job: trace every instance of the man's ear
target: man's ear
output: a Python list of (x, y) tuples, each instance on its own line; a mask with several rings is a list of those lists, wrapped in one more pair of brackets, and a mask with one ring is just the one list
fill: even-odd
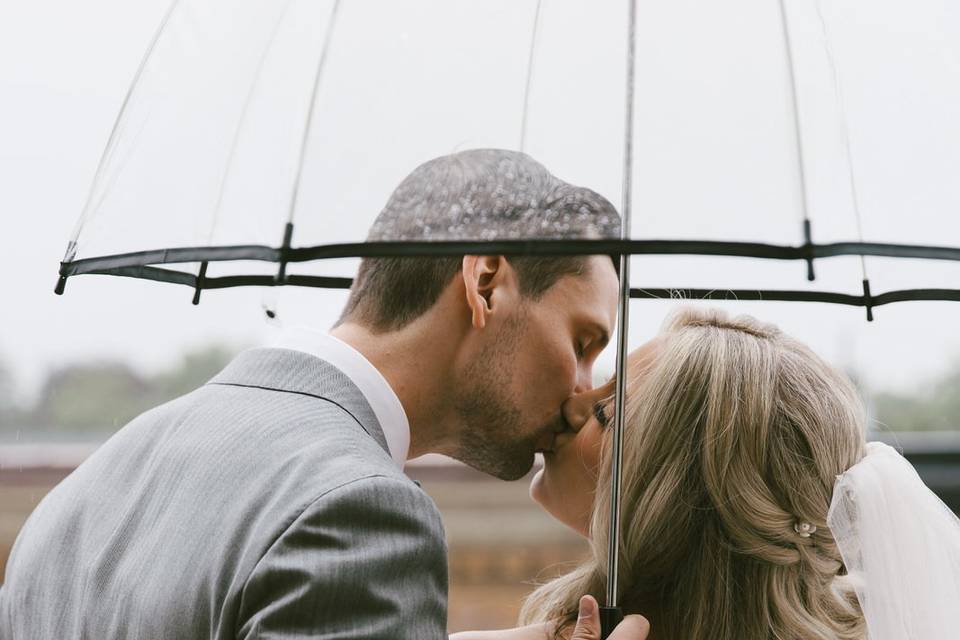
[(468, 255), (463, 257), (462, 268), (462, 275), (464, 282), (467, 303), (471, 311), (472, 325), (476, 328), (481, 329), (485, 327), (487, 317), (492, 313), (491, 298), (494, 289), (504, 281), (507, 268), (507, 260), (502, 256), (474, 256)]

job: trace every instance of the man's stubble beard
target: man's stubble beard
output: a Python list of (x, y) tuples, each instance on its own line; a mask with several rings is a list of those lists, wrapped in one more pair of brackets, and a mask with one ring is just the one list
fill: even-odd
[(463, 378), (464, 384), (455, 385), (457, 395), (455, 404), (462, 426), (457, 449), (451, 456), (480, 471), (504, 480), (516, 480), (528, 473), (532, 466), (538, 433), (525, 434), (522, 412), (517, 406), (515, 397), (508, 393), (513, 386), (515, 372), (511, 364), (512, 355), (520, 348), (527, 328), (527, 312), (519, 311), (517, 316), (506, 323), (497, 336), (466, 369)]

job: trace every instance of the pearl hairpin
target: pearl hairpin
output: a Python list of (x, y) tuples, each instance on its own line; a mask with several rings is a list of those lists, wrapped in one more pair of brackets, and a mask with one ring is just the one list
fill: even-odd
[(809, 538), (811, 535), (817, 531), (817, 527), (811, 523), (805, 522), (796, 522), (794, 525), (794, 529), (796, 533), (805, 538)]

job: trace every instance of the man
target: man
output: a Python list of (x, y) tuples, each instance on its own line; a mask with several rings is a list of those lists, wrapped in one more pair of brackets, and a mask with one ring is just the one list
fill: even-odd
[[(0, 602), (0, 629), (7, 638), (444, 638), (447, 580), (443, 529), (434, 503), (401, 472), (405, 459), (429, 452), (444, 453), (502, 479), (517, 479), (530, 470), (536, 450), (550, 450), (555, 435), (566, 428), (559, 411), (565, 398), (590, 386), (592, 364), (614, 329), (618, 286), (613, 261), (607, 256), (507, 259), (502, 256), (364, 259), (339, 324), (327, 335), (309, 331), (290, 332), (273, 348), (245, 351), (204, 387), (145, 413), (123, 428), (46, 497), (25, 525), (11, 554)], [(402, 239), (617, 236), (620, 219), (610, 203), (591, 191), (563, 183), (523, 153), (477, 149), (436, 159), (417, 168), (396, 190), (371, 229), (370, 240)]]

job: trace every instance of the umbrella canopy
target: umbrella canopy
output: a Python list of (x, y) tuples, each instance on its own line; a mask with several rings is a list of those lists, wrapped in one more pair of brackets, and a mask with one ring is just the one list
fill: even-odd
[[(875, 305), (890, 290), (925, 289), (927, 298), (957, 298), (960, 264), (943, 260), (960, 258), (960, 183), (953, 179), (960, 164), (960, 122), (953, 116), (960, 101), (960, 10), (944, 0), (885, 1), (859, 5), (818, 0), (792, 4), (743, 0), (707, 6), (693, 1), (637, 3), (632, 159), (629, 181), (623, 179), (627, 59), (627, 13), (622, 3), (383, 1), (374, 0), (247, 2), (174, 1), (148, 50), (124, 104), (64, 260), (63, 276), (95, 271), (197, 284), (205, 260), (201, 289), (246, 283), (345, 286), (357, 262), (308, 259), (361, 254), (371, 248), (329, 246), (360, 243), (394, 186), (421, 161), (460, 149), (490, 147), (526, 150), (564, 180), (591, 187), (619, 204), (627, 185), (632, 192), (630, 252), (655, 254), (635, 258), (634, 295), (668, 295), (667, 288), (690, 289), (689, 296), (733, 290), (741, 299), (758, 290), (795, 290), (793, 297)], [(802, 259), (839, 253), (911, 256), (938, 260), (836, 257), (817, 263), (813, 285)], [(432, 240), (491, 240), (455, 237), (438, 227), (425, 234)], [(692, 258), (688, 255), (720, 253), (776, 259)], [(942, 247), (938, 250), (877, 248), (872, 243)], [(864, 300), (863, 276), (869, 277), (873, 300)], [(289, 260), (282, 280), (276, 263)], [(811, 290), (843, 294), (818, 298)]]

